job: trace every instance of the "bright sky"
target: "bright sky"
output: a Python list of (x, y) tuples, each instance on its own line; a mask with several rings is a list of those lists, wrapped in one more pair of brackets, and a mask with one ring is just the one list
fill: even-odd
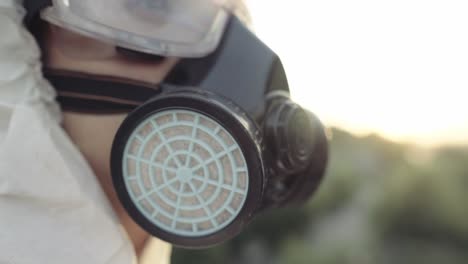
[(255, 32), (281, 56), (287, 72), (293, 97), (304, 106), (317, 113), (327, 125), (340, 127), (359, 134), (377, 132), (390, 139), (430, 145), (445, 143), (468, 143), (468, 0), (389, 0), (385, 1), (365, 0), (276, 0), (248, 0), (254, 21)]

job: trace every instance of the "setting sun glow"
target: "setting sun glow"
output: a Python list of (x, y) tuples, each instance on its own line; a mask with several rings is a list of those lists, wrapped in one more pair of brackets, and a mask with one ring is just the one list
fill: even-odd
[(281, 56), (287, 72), (293, 97), (305, 107), (315, 112), (327, 125), (341, 127), (357, 134), (378, 133), (392, 140), (416, 143), (431, 146), (449, 143), (453, 144), (468, 143), (468, 15), (468, 2), (460, 0), (403, 0), (383, 1), (361, 0), (310, 1), (294, 0), (284, 1), (248, 0), (256, 33)]

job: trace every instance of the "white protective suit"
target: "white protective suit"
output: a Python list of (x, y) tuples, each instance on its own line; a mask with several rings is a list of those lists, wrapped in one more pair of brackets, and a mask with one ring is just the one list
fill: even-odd
[[(43, 79), (39, 57), (40, 52), (34, 39), (22, 25), (23, 9), (17, 0), (0, 0), (0, 264), (87, 264), (98, 263), (129, 264), (136, 263), (135, 253), (130, 241), (119, 222), (88, 164), (60, 126), (60, 111), (55, 101), (55, 92), (48, 82)], [(156, 249), (150, 247), (144, 250), (153, 264), (168, 263), (171, 248), (161, 243), (152, 243)]]

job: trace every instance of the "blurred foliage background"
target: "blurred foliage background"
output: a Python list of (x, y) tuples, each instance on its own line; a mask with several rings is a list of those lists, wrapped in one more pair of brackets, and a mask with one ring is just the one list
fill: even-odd
[(171, 263), (178, 264), (200, 263), (207, 264), (214, 263), (275, 264), (279, 263), (302, 264), (355, 264), (385, 263), (468, 264), (468, 176), (468, 147), (442, 147), (435, 149), (428, 149), (387, 141), (375, 135), (364, 137), (356, 137), (339, 129), (332, 129), (330, 144), (331, 150), (331, 158), (326, 176), (315, 196), (305, 205), (299, 208), (289, 208), (263, 213), (234, 240), (210, 249), (194, 251), (195, 250), (174, 249)]

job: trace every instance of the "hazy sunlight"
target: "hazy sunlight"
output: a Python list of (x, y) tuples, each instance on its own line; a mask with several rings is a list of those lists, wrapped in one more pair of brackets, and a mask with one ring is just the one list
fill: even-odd
[(256, 33), (281, 56), (286, 68), (294, 98), (306, 107), (315, 112), (327, 125), (342, 127), (358, 134), (376, 132), (394, 140), (416, 142), (421, 144), (436, 145), (443, 143), (468, 143), (468, 15), (468, 2), (447, 0), (397, 0), (387, 1), (355, 0), (315, 1), (291, 0), (287, 1), (249, 0)]

